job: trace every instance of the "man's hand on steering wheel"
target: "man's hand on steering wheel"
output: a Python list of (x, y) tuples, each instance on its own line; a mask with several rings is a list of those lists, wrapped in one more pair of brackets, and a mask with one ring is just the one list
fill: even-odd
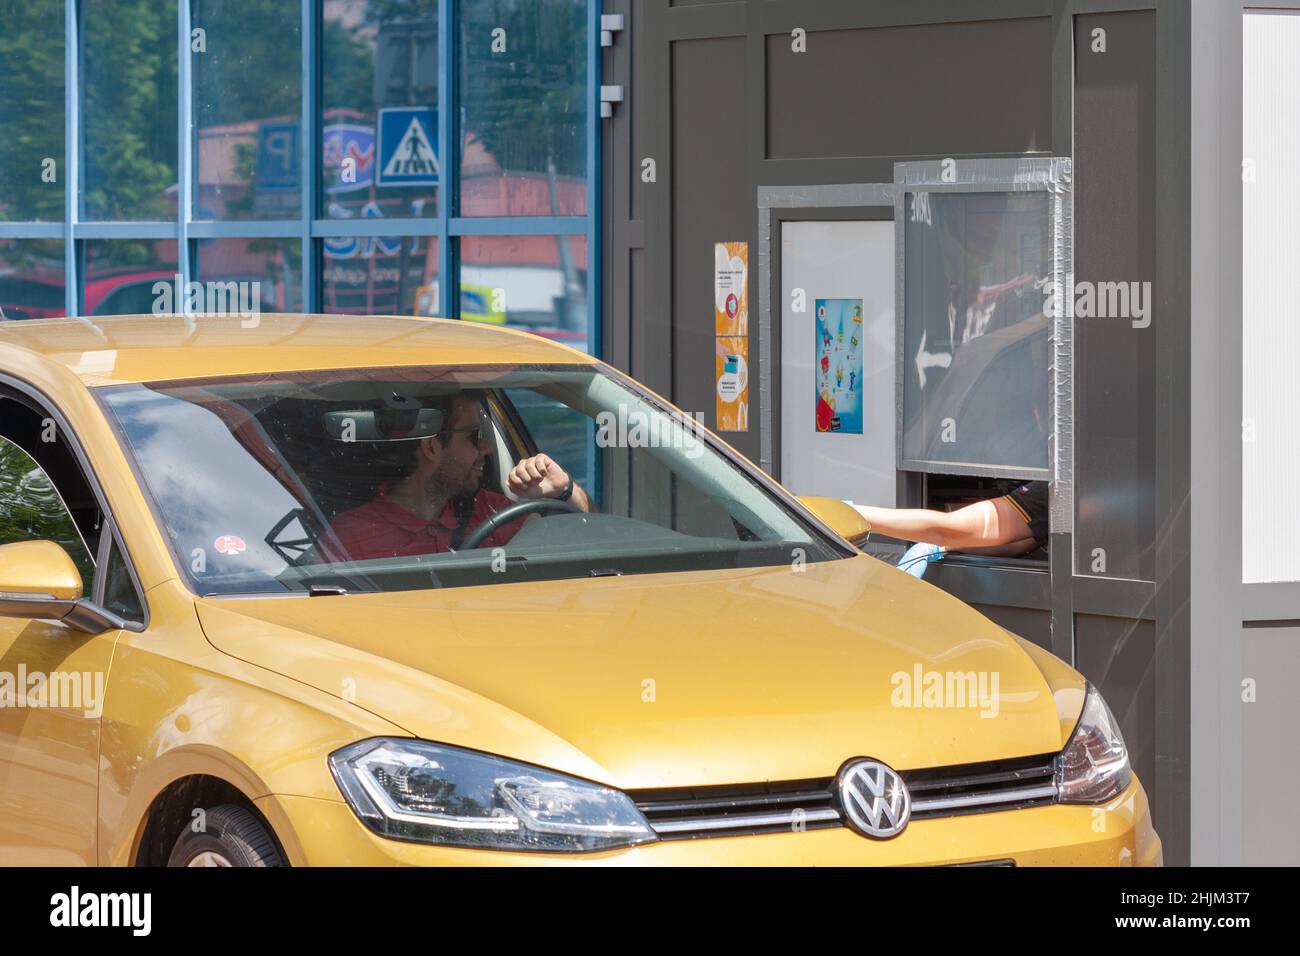
[[(507, 486), (509, 491), (520, 498), (529, 499), (556, 498), (563, 494), (571, 479), (567, 472), (546, 454), (540, 453), (531, 457), (523, 459), (512, 468), (507, 477)], [(584, 510), (588, 510), (586, 497), (575, 483), (571, 499)]]

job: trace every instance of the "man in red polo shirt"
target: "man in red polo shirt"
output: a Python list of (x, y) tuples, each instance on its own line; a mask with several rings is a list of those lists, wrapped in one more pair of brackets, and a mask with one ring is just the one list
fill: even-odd
[[(413, 467), (406, 476), (381, 489), (376, 499), (335, 517), (332, 530), (353, 561), (451, 551), (458, 527), (464, 526), (463, 534), (514, 502), (505, 496), (480, 487), (487, 455), (493, 450), (490, 420), (477, 394), (461, 392), (451, 400), (449, 423), (436, 435), (420, 439), (413, 451)], [(539, 454), (519, 461), (506, 478), (509, 491), (523, 499), (553, 498), (572, 501), (584, 511), (590, 511), (590, 498), (550, 456)], [(504, 545), (532, 515), (526, 515), (497, 529), (477, 546), (485, 549)], [(463, 509), (470, 495), (473, 503), (467, 518), (457, 516), (457, 499)]]

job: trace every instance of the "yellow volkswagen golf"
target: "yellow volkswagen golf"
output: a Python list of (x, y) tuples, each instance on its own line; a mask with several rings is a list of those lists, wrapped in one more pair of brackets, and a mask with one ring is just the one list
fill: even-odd
[(19, 864), (183, 865), (578, 864), (1160, 864), (1162, 848), (1114, 717), (1080, 673), (940, 591), (854, 549), (862, 519), (841, 502), (793, 497), (693, 419), (598, 360), (534, 336), (467, 323), (420, 319), (287, 315), (249, 320), (152, 316), (0, 323), (0, 863)]

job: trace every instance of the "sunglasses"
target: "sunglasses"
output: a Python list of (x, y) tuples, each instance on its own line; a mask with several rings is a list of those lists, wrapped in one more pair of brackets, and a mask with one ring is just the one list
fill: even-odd
[(476, 425), (468, 427), (443, 429), (445, 433), (452, 433), (465, 432), (471, 444), (478, 446), (481, 442), (484, 431), (484, 426), (480, 425)]
[(486, 412), (481, 412), (478, 424), (471, 426), (464, 426), (457, 428), (447, 428), (442, 430), (447, 433), (465, 432), (471, 444), (476, 447), (481, 443), (484, 436), (491, 434), (491, 423)]

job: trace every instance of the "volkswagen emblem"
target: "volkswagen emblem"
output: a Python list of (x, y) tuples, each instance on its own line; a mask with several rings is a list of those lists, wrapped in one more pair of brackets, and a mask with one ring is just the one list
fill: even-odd
[(911, 798), (906, 786), (898, 773), (883, 763), (869, 759), (859, 759), (847, 764), (840, 773), (837, 786), (840, 802), (847, 820), (853, 829), (866, 836), (886, 840), (899, 835), (906, 827), (911, 815)]

